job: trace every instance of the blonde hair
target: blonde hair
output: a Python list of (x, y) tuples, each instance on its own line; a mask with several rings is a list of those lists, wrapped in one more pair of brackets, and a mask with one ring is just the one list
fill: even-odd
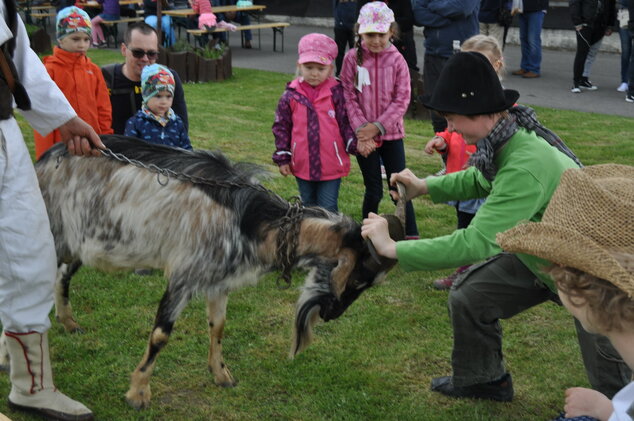
[(568, 296), (571, 305), (575, 307), (588, 306), (588, 318), (591, 324), (602, 333), (611, 332), (622, 332), (631, 330), (634, 325), (634, 300), (630, 299), (625, 291), (620, 289), (612, 283), (574, 268), (555, 265), (546, 271), (553, 279), (558, 290)]
[(479, 34), (469, 38), (462, 43), (461, 51), (465, 52), (467, 51), (478, 52), (486, 56), (493, 66), (501, 80), (504, 72), (505, 66), (502, 49), (495, 37)]

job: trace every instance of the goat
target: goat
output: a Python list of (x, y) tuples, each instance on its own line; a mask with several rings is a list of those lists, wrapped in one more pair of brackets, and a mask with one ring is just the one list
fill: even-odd
[[(195, 293), (206, 295), (210, 342), (208, 366), (217, 385), (231, 388), (236, 382), (223, 360), (222, 343), (228, 292), (248, 284), (255, 284), (264, 273), (280, 270), (289, 283), (291, 267), (304, 267), (310, 269), (297, 304), (291, 358), (310, 344), (313, 325), (320, 319), (327, 321), (338, 318), (363, 291), (381, 281), (395, 261), (372, 255), (370, 246), (361, 237), (359, 224), (348, 216), (290, 203), (261, 185), (257, 177), (264, 172), (255, 165), (232, 163), (219, 152), (179, 150), (121, 136), (101, 136), (108, 149), (100, 158), (71, 157), (63, 144), (53, 146), (36, 164), (36, 171), (47, 208), (57, 253), (59, 266), (55, 290), (56, 317), (71, 333), (81, 329), (73, 317), (69, 297), (69, 281), (82, 264), (105, 270), (148, 268), (163, 269), (169, 283), (160, 303), (144, 356), (132, 374), (126, 401), (136, 409), (148, 407), (151, 397), (149, 381), (158, 354), (168, 341), (175, 321)], [(403, 238), (402, 220), (389, 223), (395, 239)]]

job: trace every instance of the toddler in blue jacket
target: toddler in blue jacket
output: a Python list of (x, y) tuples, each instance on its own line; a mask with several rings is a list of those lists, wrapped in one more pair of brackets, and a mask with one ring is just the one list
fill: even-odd
[(174, 78), (171, 72), (164, 66), (157, 64), (153, 64), (144, 67), (141, 76), (141, 82), (143, 103), (140, 110), (126, 122), (124, 134), (128, 136), (136, 137), (148, 142), (191, 150), (192, 148), (186, 129), (182, 120), (171, 108), (175, 86)]

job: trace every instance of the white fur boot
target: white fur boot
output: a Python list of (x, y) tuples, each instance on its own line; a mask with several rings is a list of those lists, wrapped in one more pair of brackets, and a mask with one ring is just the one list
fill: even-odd
[(42, 334), (36, 332), (24, 333), (5, 332), (6, 342), (10, 357), (10, 375), (12, 386), (8, 400), (9, 406), (13, 409), (23, 410), (38, 413), (50, 419), (59, 420), (93, 420), (93, 413), (81, 403), (71, 399), (56, 389), (53, 383), (52, 372), (49, 355), (48, 337), (46, 333)]

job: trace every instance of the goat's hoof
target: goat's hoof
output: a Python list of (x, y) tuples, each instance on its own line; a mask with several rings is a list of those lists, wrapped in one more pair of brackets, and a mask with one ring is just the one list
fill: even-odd
[(150, 405), (151, 393), (148, 388), (147, 393), (142, 390), (134, 391), (131, 388), (126, 394), (126, 402), (132, 407), (137, 410), (147, 409)]
[(238, 382), (234, 380), (229, 381), (215, 382), (216, 385), (220, 387), (227, 388), (232, 388), (236, 386)]

